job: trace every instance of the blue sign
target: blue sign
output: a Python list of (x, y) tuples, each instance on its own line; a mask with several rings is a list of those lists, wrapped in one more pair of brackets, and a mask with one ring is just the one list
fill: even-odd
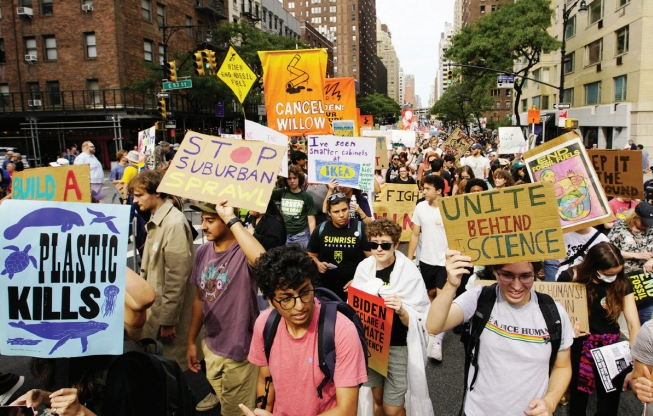
[(337, 179), (339, 184), (339, 185), (349, 187), (358, 187), (361, 167), (361, 165), (357, 163), (343, 162), (342, 161), (334, 162), (322, 160), (316, 160), (315, 162), (317, 180), (322, 183), (327, 183), (333, 179)]
[(0, 205), (0, 216), (3, 220), (0, 226), (0, 314), (0, 354), (50, 358), (122, 353), (124, 325), (124, 299), (129, 216), (129, 207), (117, 205), (15, 200), (9, 200)]
[(218, 102), (215, 106), (215, 115), (218, 117), (223, 117), (225, 116), (224, 107), (224, 102)]

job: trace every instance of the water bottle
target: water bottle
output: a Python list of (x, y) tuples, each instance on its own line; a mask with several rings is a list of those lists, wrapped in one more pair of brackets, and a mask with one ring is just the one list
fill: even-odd
[(357, 217), (357, 213), (355, 209), (352, 206), (352, 204), (356, 204), (357, 202), (356, 196), (354, 195), (352, 195), (350, 202), (350, 217), (351, 219), (355, 219)]

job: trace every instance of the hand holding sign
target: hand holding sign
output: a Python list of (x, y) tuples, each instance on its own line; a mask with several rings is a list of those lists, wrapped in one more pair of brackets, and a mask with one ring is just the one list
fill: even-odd
[(471, 261), (471, 257), (462, 255), (461, 252), (454, 250), (447, 250), (445, 254), (446, 258), (445, 266), (447, 271), (447, 282), (451, 285), (457, 288), (460, 286), (464, 274), (469, 274), (469, 268), (473, 267)]

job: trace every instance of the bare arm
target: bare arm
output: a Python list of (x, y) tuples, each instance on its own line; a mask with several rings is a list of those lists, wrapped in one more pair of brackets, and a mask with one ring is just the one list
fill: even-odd
[[(245, 228), (241, 221), (239, 221), (232, 225), (230, 229), (248, 260), (248, 263), (253, 266), (260, 255), (266, 252), (265, 250), (258, 240)], [(232, 207), (227, 207), (228, 200), (222, 200), (216, 207), (216, 211), (224, 223), (226, 224), (233, 219), (237, 218)]]
[[(269, 366), (259, 367), (258, 377), (257, 381), (256, 390), (256, 397), (266, 396), (265, 390), (266, 378), (270, 376)], [(275, 392), (273, 383), (270, 383), (266, 407), (265, 406), (265, 410), (272, 412), (274, 406), (275, 396)]]
[(631, 293), (624, 298), (623, 311), (627, 324), (629, 332), (629, 342), (631, 349), (635, 342), (638, 333), (641, 327), (638, 313), (636, 303), (634, 297), (634, 293)]
[(421, 229), (421, 226), (419, 226), (415, 224), (413, 224), (413, 226), (408, 248), (407, 255), (407, 256), (409, 260), (413, 260), (417, 246), (418, 246)]
[(359, 388), (358, 386), (354, 387), (348, 387), (336, 388), (336, 406), (320, 414), (320, 416), (356, 416), (358, 402)]
[(125, 303), (128, 308), (136, 312), (141, 312), (146, 310), (152, 306), (156, 299), (156, 294), (154, 289), (146, 280), (142, 278), (130, 268), (127, 268), (126, 275), (126, 284)]
[(644, 364), (636, 359), (634, 359), (634, 367), (630, 384), (633, 392), (640, 401), (645, 403), (649, 403), (653, 402), (653, 383), (651, 380), (651, 371), (653, 370), (653, 366)]
[(197, 354), (196, 339), (203, 325), (203, 301), (201, 295), (201, 291), (197, 290), (192, 306), (192, 313), (190, 326), (187, 339), (186, 359), (188, 368), (192, 371), (197, 373), (201, 369), (201, 365), (197, 358)]
[(460, 286), (463, 275), (469, 273), (467, 268), (472, 267), (471, 258), (467, 256), (462, 256), (459, 251), (447, 250), (446, 255), (447, 283), (432, 302), (429, 309), (426, 322), (426, 329), (431, 334), (437, 334), (450, 329), (464, 322), (464, 316), (461, 306), (452, 302), (456, 295), (456, 290)]
[(309, 225), (309, 233), (311, 233), (312, 234), (316, 226), (316, 223), (315, 216), (311, 215), (307, 216), (307, 217)]

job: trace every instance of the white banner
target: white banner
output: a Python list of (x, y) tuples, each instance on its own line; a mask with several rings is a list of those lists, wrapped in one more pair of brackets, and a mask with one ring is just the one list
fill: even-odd
[[(269, 144), (274, 144), (288, 147), (288, 137), (285, 135), (267, 127), (245, 119), (245, 140), (255, 140), (262, 141)], [(279, 171), (279, 176), (288, 178), (288, 152), (286, 151), (283, 156), (281, 165)]]

